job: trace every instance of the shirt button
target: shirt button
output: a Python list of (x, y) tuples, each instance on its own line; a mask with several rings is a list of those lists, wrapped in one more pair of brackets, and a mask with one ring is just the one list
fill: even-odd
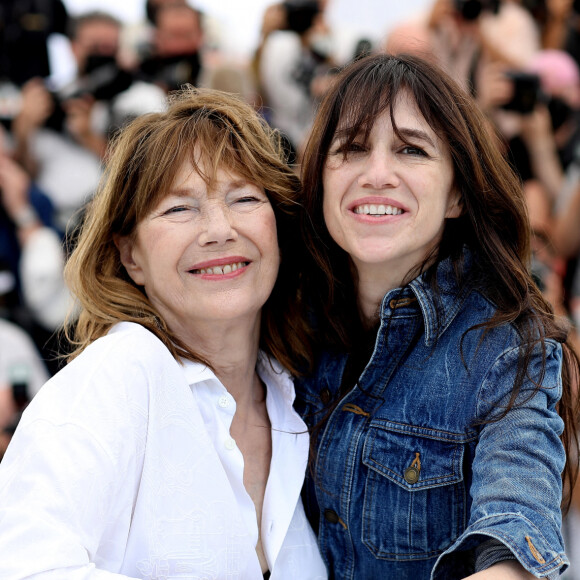
[(236, 447), (236, 443), (234, 439), (230, 437), (225, 440), (224, 445), (227, 450), (232, 450)]
[(223, 408), (227, 408), (230, 404), (229, 396), (227, 395), (223, 395), (219, 397), (218, 402), (219, 407)]
[(329, 389), (325, 387), (321, 390), (320, 394), (320, 398), (323, 404), (325, 404), (325, 405), (329, 403), (331, 399), (331, 393)]
[(407, 468), (404, 473), (404, 478), (407, 483), (412, 484), (416, 484), (419, 479), (419, 470), (412, 466), (408, 468)]
[(330, 509), (326, 509), (324, 512), (324, 516), (327, 521), (331, 523), (338, 523), (339, 519), (338, 515), (334, 510)]

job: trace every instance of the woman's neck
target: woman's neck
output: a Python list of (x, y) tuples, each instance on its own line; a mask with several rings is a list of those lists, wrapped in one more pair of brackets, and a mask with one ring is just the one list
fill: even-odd
[(395, 288), (400, 287), (402, 280), (398, 277), (391, 276), (386, 272), (375, 268), (357, 268), (357, 300), (360, 316), (364, 327), (369, 328), (375, 325), (380, 316), (380, 308), (384, 297), (386, 293)]
[(356, 268), (357, 290), (357, 302), (362, 323), (365, 328), (373, 327), (380, 317), (380, 309), (384, 296), (393, 289), (400, 288), (413, 277), (426, 268), (426, 264), (421, 269), (420, 265), (411, 266), (406, 260), (392, 261), (387, 264), (376, 264), (358, 263), (353, 260), (352, 267)]
[(191, 349), (205, 359), (212, 367), (216, 375), (236, 401), (237, 408), (241, 411), (245, 407), (251, 407), (258, 401), (263, 399), (261, 383), (257, 379), (256, 368), (259, 346), (260, 316), (250, 320), (224, 321), (209, 321), (205, 324), (196, 323), (195, 329), (182, 329), (177, 334)]

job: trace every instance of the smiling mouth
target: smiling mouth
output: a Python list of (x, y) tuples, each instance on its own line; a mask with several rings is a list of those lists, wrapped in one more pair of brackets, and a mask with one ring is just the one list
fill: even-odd
[(352, 211), (357, 214), (368, 215), (375, 215), (379, 216), (388, 215), (399, 215), (405, 212), (401, 209), (394, 206), (381, 204), (363, 204), (365, 205), (356, 206)]
[(199, 274), (222, 275), (229, 274), (249, 265), (249, 262), (234, 262), (236, 263), (221, 265), (219, 266), (196, 269), (189, 271), (193, 274)]

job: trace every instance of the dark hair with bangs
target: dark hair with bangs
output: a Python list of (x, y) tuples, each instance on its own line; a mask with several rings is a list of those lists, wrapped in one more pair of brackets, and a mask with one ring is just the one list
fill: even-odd
[[(262, 312), (261, 347), (288, 368), (294, 371), (294, 361), (306, 358), (306, 326), (298, 314), (295, 300), (301, 248), (297, 214), (300, 182), (293, 170), (287, 164), (279, 135), (268, 127), (249, 105), (232, 94), (190, 87), (171, 96), (168, 111), (141, 116), (124, 128), (112, 144), (101, 187), (90, 204), (75, 248), (65, 268), (67, 282), (80, 303), (80, 315), (67, 324), (67, 337), (76, 347), (71, 359), (79, 354), (92, 342), (107, 333), (111, 326), (120, 321), (129, 321), (141, 324), (159, 337), (175, 357), (201, 361), (200, 357), (174, 336), (149, 301), (144, 291), (133, 282), (123, 267), (115, 241), (115, 236), (134, 236), (138, 223), (171, 191), (176, 174), (187, 159), (210, 185), (220, 168), (236, 173), (265, 190), (275, 213), (282, 261), (274, 289)], [(199, 161), (209, 162), (210, 171), (202, 175)]]
[[(465, 244), (478, 251), (504, 281), (521, 274), (521, 264), (527, 264), (530, 257), (529, 230), (525, 202), (519, 181), (497, 147), (498, 136), (491, 131), (489, 124), (472, 100), (453, 80), (430, 64), (410, 56), (391, 56), (382, 54), (361, 59), (343, 70), (321, 104), (305, 153), (302, 176), (308, 218), (304, 229), (311, 251), (328, 279), (341, 281), (335, 270), (329, 271), (328, 253), (344, 263), (345, 256), (328, 234), (322, 214), (322, 172), (333, 140), (338, 136), (348, 145), (357, 139), (367, 140), (375, 121), (384, 111), (389, 110), (395, 132), (394, 108), (398, 98), (412, 98), (426, 121), (449, 150), (453, 162), (455, 185), (460, 195), (464, 214), (461, 218), (448, 221), (443, 242), (438, 250), (440, 261), (452, 252), (458, 259)], [(528, 279), (526, 272), (518, 281), (525, 289)], [(424, 266), (419, 265), (418, 270), (408, 274), (414, 278)], [(497, 264), (497, 256), (503, 254), (504, 260)], [(500, 302), (503, 295), (501, 291), (496, 294)], [(426, 255), (425, 264), (433, 261)], [(327, 286), (332, 293), (334, 283)], [(313, 236), (318, 242), (312, 245)], [(347, 280), (351, 278), (348, 268)], [(404, 135), (398, 136), (405, 142)]]
[(525, 379), (529, 362), (536, 345), (549, 337), (562, 343), (564, 351), (563, 390), (559, 411), (565, 423), (564, 442), (568, 458), (565, 474), (569, 483), (575, 480), (578, 461), (571, 461), (577, 448), (578, 399), (574, 396), (572, 384), (578, 381), (578, 358), (567, 342), (567, 328), (557, 319), (530, 276), (530, 228), (521, 184), (498, 147), (499, 138), (472, 99), (445, 73), (432, 64), (413, 56), (377, 54), (359, 60), (347, 66), (339, 73), (320, 105), (305, 152), (302, 170), (304, 205), (301, 227), (312, 259), (303, 280), (303, 294), (308, 297), (316, 316), (319, 331), (316, 342), (319, 348), (351, 349), (363, 330), (357, 307), (356, 274), (348, 256), (332, 239), (324, 223), (322, 175), (332, 142), (338, 136), (347, 145), (357, 139), (367, 139), (377, 118), (388, 109), (396, 132), (393, 114), (398, 99), (411, 99), (440, 140), (447, 146), (452, 159), (455, 187), (461, 197), (462, 217), (446, 220), (442, 240), (438, 247), (407, 275), (406, 283), (425, 270), (437, 300), (439, 294), (434, 273), (438, 263), (450, 257), (459, 285), (464, 282), (463, 248), (467, 245), (476, 256), (477, 270), (468, 274), (478, 278), (478, 289), (498, 307), (493, 318), (475, 327), (487, 330), (506, 323), (514, 324), (521, 334), (523, 355), (509, 405), (500, 416), (512, 409)]

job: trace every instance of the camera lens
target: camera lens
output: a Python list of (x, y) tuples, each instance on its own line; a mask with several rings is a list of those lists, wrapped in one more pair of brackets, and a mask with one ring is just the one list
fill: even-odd
[(456, 2), (456, 6), (463, 19), (468, 20), (476, 20), (480, 15), (483, 9), (483, 3), (479, 0), (459, 0)]

